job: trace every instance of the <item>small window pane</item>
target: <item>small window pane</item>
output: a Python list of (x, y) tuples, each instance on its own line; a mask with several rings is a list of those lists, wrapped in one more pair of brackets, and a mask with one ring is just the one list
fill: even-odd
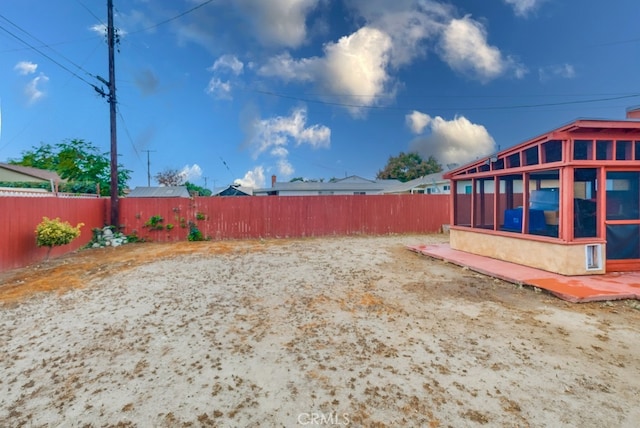
[(596, 160), (609, 160), (613, 159), (612, 154), (612, 150), (613, 142), (610, 140), (596, 140)]
[(574, 140), (574, 160), (593, 160), (592, 150), (593, 140)]
[(632, 160), (632, 146), (631, 141), (616, 141), (616, 160)]
[(635, 141), (635, 160), (640, 160), (640, 141)]
[(557, 162), (562, 160), (562, 141), (554, 140), (542, 144), (543, 159), (543, 163)]
[(538, 154), (538, 147), (536, 146), (528, 149), (524, 151), (525, 166), (526, 165), (536, 165), (539, 163)]
[(520, 167), (520, 153), (516, 153), (507, 157), (507, 167), (509, 168), (513, 168)]

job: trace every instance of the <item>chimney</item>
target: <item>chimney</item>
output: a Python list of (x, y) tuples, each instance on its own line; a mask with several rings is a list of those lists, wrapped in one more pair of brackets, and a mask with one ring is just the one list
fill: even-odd
[(272, 175), (271, 178), (271, 187), (273, 188), (275, 187), (277, 178), (276, 175)]
[(632, 107), (627, 109), (626, 112), (626, 118), (629, 119), (640, 119), (640, 106), (635, 106), (637, 107)]

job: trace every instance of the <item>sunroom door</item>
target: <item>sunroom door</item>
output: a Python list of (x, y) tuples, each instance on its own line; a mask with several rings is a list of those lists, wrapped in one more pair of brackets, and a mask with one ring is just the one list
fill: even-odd
[(606, 248), (606, 271), (621, 271), (640, 270), (640, 171), (608, 171), (606, 175), (606, 218), (605, 222), (607, 243)]

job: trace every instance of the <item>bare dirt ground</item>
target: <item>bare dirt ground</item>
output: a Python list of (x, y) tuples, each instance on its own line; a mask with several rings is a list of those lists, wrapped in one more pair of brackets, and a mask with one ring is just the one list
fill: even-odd
[(405, 245), (446, 241), (446, 235), (404, 236), (344, 237), (316, 239), (127, 245), (116, 249), (85, 250), (41, 265), (0, 274), (0, 426), (78, 426), (239, 427), (340, 425), (358, 427), (410, 426), (441, 427), (493, 426), (512, 427), (637, 427), (640, 419), (640, 312), (634, 302), (571, 304), (534, 289), (519, 287), (407, 251)]

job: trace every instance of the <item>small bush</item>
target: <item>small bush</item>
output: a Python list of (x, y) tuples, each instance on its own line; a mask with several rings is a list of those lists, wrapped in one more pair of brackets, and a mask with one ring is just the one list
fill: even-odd
[(189, 222), (189, 227), (190, 231), (188, 235), (188, 241), (203, 241), (204, 239), (202, 233), (194, 222)]
[(162, 223), (164, 219), (159, 215), (153, 215), (155, 216), (151, 216), (147, 222), (143, 225), (151, 230), (163, 230), (164, 228), (163, 224)]
[(81, 235), (80, 229), (84, 224), (80, 223), (75, 227), (71, 226), (68, 222), (63, 222), (58, 218), (54, 219), (50, 219), (47, 217), (43, 217), (43, 221), (37, 226), (35, 231), (36, 237), (36, 242), (38, 247), (44, 246), (49, 247), (46, 258), (48, 261), (51, 250), (55, 246), (59, 246), (68, 244)]

